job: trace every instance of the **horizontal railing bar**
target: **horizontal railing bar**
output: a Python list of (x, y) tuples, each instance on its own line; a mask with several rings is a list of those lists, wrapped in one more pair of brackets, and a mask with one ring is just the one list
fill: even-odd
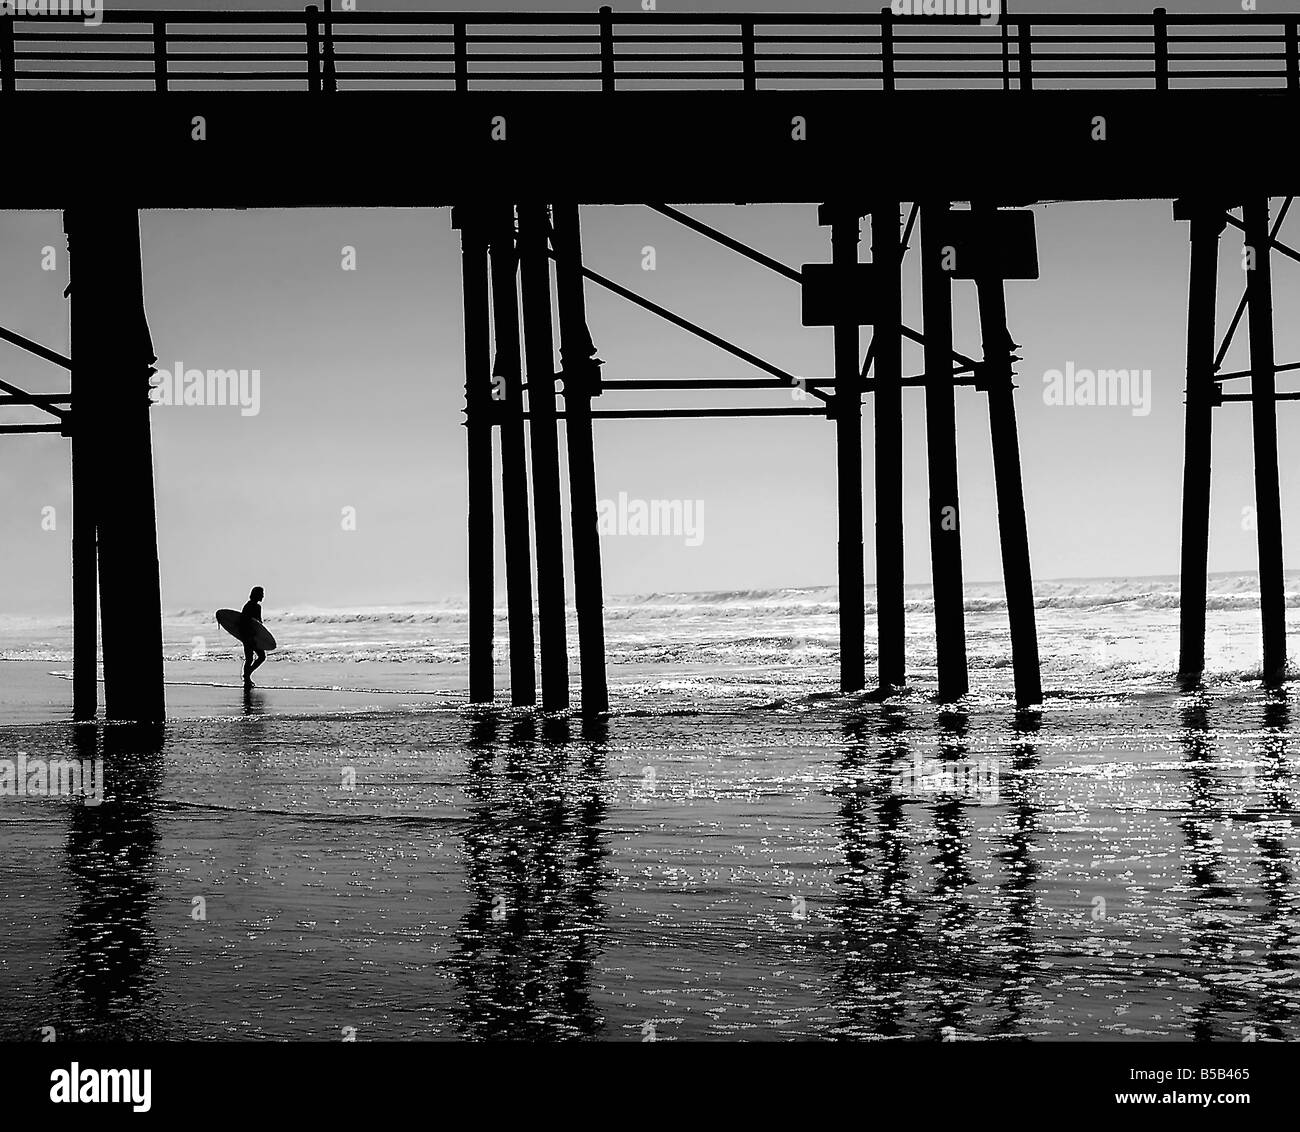
[[(466, 23), (486, 26), (555, 25), (597, 25), (602, 16), (588, 13), (436, 12), (320, 12), (315, 16), (320, 25), (330, 27), (350, 24), (389, 25)], [(846, 16), (830, 13), (791, 13), (753, 12), (703, 13), (654, 11), (648, 12), (613, 12), (602, 17), (613, 25), (735, 26), (747, 22), (777, 27), (834, 26), (881, 26), (881, 16)], [(100, 12), (104, 24), (168, 22), (211, 25), (238, 24), (294, 23), (296, 15), (282, 11), (245, 11), (218, 13), (177, 9), (125, 9)], [(1150, 27), (1154, 23), (1150, 13), (1065, 13), (1017, 14), (1002, 21), (1012, 26), (1051, 27)], [(1300, 16), (1299, 12), (1227, 18), (1221, 15), (1194, 13), (1167, 14), (1165, 21), (1169, 27), (1211, 27), (1230, 28), (1251, 24), (1277, 25)], [(896, 26), (965, 26), (981, 30), (986, 27), (977, 16), (893, 16), (890, 22)], [(31, 22), (81, 22), (84, 17), (78, 14), (13, 15), (16, 27)]]

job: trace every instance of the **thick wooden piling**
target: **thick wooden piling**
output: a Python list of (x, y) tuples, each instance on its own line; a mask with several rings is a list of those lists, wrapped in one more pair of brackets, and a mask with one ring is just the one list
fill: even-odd
[[(70, 441), (71, 462), (72, 527), (71, 535), (73, 631), (73, 719), (92, 720), (98, 711), (98, 600), (96, 474), (95, 444), (96, 436), (93, 413), (94, 373), (83, 367), (73, 367), (70, 376), (73, 415)], [(79, 406), (87, 409), (81, 417), (75, 412)], [(69, 234), (69, 255), (71, 259), (72, 242)], [(77, 429), (79, 419), (85, 426)]]
[[(106, 719), (152, 723), (165, 719), (160, 580), (150, 426), (150, 381), (155, 357), (144, 309), (139, 218), (134, 208), (98, 207), (84, 212), (73, 208), (64, 215), (70, 246), (72, 356), (79, 401), (76, 410), (83, 432), (80, 455), (92, 454), (95, 480), (95, 515), (102, 631)], [(77, 595), (82, 601), (89, 592), (84, 565)]]
[(874, 343), (874, 415), (876, 593), (878, 637), (878, 682), (882, 689), (902, 686), (906, 682), (904, 580), (903, 463), (901, 292), (901, 249), (899, 239), (899, 203), (893, 200), (874, 203), (871, 215), (873, 276), (875, 281)]
[(838, 502), (838, 579), (841, 692), (859, 691), (865, 687), (865, 584), (862, 505), (862, 452), (860, 332), (852, 289), (856, 286), (861, 212), (852, 206), (822, 205), (821, 222), (831, 226), (832, 262), (844, 278), (842, 300), (833, 330), (836, 391), (832, 410), (836, 423)]
[(1208, 202), (1180, 201), (1175, 204), (1175, 218), (1190, 220), (1190, 245), (1186, 377), (1185, 437), (1180, 580), (1180, 631), (1179, 674), (1185, 679), (1196, 680), (1204, 671), (1210, 503), (1212, 418), (1214, 401), (1216, 304), (1220, 237), (1225, 227), (1224, 207)]
[(603, 623), (603, 587), (591, 409), (591, 399), (600, 389), (600, 366), (587, 324), (582, 261), (579, 209), (575, 202), (558, 202), (552, 205), (553, 242), (556, 259), (556, 298), (561, 344), (561, 364), (565, 410), (565, 429), (570, 487), (570, 513), (582, 704), (583, 715), (595, 715), (609, 711)]
[(481, 213), (465, 207), (453, 209), (453, 224), (461, 233), (465, 356), (468, 510), (469, 698), (472, 703), (492, 702), (494, 695), (493, 635), (494, 631), (494, 515), (491, 377), (490, 312), (486, 234)]
[(95, 420), (88, 411), (83, 417), (77, 414), (77, 405), (88, 406), (92, 398), (86, 389), (94, 376), (78, 366), (72, 370), (71, 386), (73, 409), (71, 443), (72, 521), (71, 539), (73, 622), (73, 719), (92, 720), (98, 711), (98, 598), (96, 485), (98, 478), (94, 449)]
[(511, 699), (513, 706), (530, 706), (536, 702), (536, 687), (528, 481), (523, 402), (514, 210), (509, 205), (494, 207), (489, 231), (494, 349), (492, 397), (496, 400), (500, 422), (502, 495)]
[(1254, 250), (1254, 264), (1248, 275), (1249, 333), (1259, 575), (1262, 627), (1263, 677), (1266, 682), (1277, 683), (1285, 677), (1286, 659), (1285, 599), (1277, 431), (1269, 201), (1267, 197), (1249, 197), (1243, 208), (1246, 244)]
[(544, 204), (526, 203), (518, 205), (518, 239), (533, 482), (534, 530), (537, 560), (538, 618), (543, 710), (558, 711), (569, 707), (560, 471), (559, 467), (555, 356), (552, 326), (551, 275), (548, 247), (548, 210)]
[[(980, 265), (989, 268), (976, 279), (984, 359), (983, 379), (987, 386), (1000, 541), (1010, 630), (1016, 701), (1019, 708), (1042, 702), (1041, 683), (1032, 579), (1022, 475), (1020, 464), (1012, 366), (1013, 342), (1008, 330), (1003, 279), (996, 273), (996, 256), (987, 248)], [(980, 210), (988, 217), (994, 209), (988, 208)]]
[(954, 701), (968, 692), (968, 666), (966, 646), (953, 365), (952, 272), (944, 265), (944, 219), (951, 209), (948, 201), (934, 201), (923, 204), (921, 222), (922, 289), (930, 541), (931, 549), (939, 699)]

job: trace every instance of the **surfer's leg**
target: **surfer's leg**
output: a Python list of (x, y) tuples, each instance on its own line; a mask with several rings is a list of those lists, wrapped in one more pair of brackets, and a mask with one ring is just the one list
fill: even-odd
[(250, 674), (264, 663), (266, 659), (266, 654), (264, 651), (258, 650), (256, 656), (256, 660), (252, 662), (249, 671)]
[(251, 672), (256, 666), (253, 662), (253, 647), (249, 644), (245, 644), (245, 652), (244, 681), (247, 686), (251, 686)]

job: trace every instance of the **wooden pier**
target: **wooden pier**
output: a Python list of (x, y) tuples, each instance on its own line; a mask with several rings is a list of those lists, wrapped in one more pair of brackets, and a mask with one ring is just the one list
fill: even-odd
[[(1300, 109), (1300, 13), (1206, 17), (1020, 14), (991, 27), (973, 20), (798, 14), (341, 13), (322, 7), (301, 12), (106, 11), (100, 29), (65, 20), (0, 17), (0, 94), (12, 152), (43, 155), (5, 183), (0, 208), (64, 208), (73, 268), (71, 360), (5, 329), (1, 338), (71, 372), (68, 397), (37, 397), (4, 382), (0, 403), (29, 405), (54, 423), (0, 425), (1, 433), (56, 432), (72, 440), (75, 716), (96, 715), (95, 635), (102, 619), (106, 716), (143, 721), (163, 718), (160, 605), (147, 388), (154, 359), (142, 303), (139, 209), (331, 206), (451, 206), (462, 249), (469, 496), (470, 700), (493, 701), (494, 529), (498, 500), (504, 522), (511, 703), (534, 706), (550, 712), (571, 708), (562, 513), (570, 512), (581, 711), (594, 717), (608, 711), (594, 424), (617, 418), (819, 414), (832, 423), (837, 448), (841, 690), (867, 688), (863, 494), (863, 398), (873, 397), (877, 642), (875, 685), (884, 695), (906, 685), (902, 490), (904, 390), (924, 390), (939, 697), (951, 702), (968, 692), (955, 396), (970, 387), (987, 396), (1017, 706), (1042, 701), (1030, 550), (1015, 406), (1015, 328), (1007, 323), (1006, 284), (1039, 275), (1031, 204), (1068, 200), (1167, 198), (1190, 232), (1180, 676), (1194, 683), (1203, 672), (1212, 410), (1235, 400), (1252, 404), (1264, 679), (1278, 682), (1287, 669), (1276, 401), (1276, 376), (1300, 367), (1275, 360), (1271, 257), (1300, 258), (1278, 235), (1300, 173), (1290, 135)], [(795, 375), (583, 264), (581, 206), (643, 205), (789, 280), (806, 324), (834, 341), (834, 377)], [(586, 308), (586, 288), (600, 287), (750, 364), (753, 379), (636, 381), (605, 375)], [(828, 238), (824, 263), (789, 266), (692, 216), (689, 204), (815, 204)], [(801, 386), (813, 406), (625, 409), (593, 407), (627, 389), (786, 389)], [(1240, 228), (1256, 256), (1236, 315), (1216, 351), (1218, 245), (1228, 224)], [(954, 349), (952, 304), (959, 288), (978, 303), (981, 357)], [(909, 253), (921, 258), (923, 325), (903, 323), (901, 269)], [(1248, 317), (1250, 370), (1223, 374), (1223, 357), (1243, 317)], [(903, 374), (903, 341), (924, 347), (924, 373)], [(1249, 380), (1249, 393), (1222, 392), (1235, 379)], [(111, 129), (85, 120), (111, 112)], [(92, 185), (97, 207), (78, 204)]]

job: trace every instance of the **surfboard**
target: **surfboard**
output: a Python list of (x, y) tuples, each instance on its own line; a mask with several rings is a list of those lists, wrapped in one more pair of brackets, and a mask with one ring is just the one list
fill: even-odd
[[(241, 612), (230, 609), (221, 609), (216, 612), (216, 619), (219, 625), (242, 643), (245, 639), (241, 627)], [(251, 623), (251, 642), (254, 648), (266, 652), (276, 649), (277, 645), (274, 637), (259, 620)]]

